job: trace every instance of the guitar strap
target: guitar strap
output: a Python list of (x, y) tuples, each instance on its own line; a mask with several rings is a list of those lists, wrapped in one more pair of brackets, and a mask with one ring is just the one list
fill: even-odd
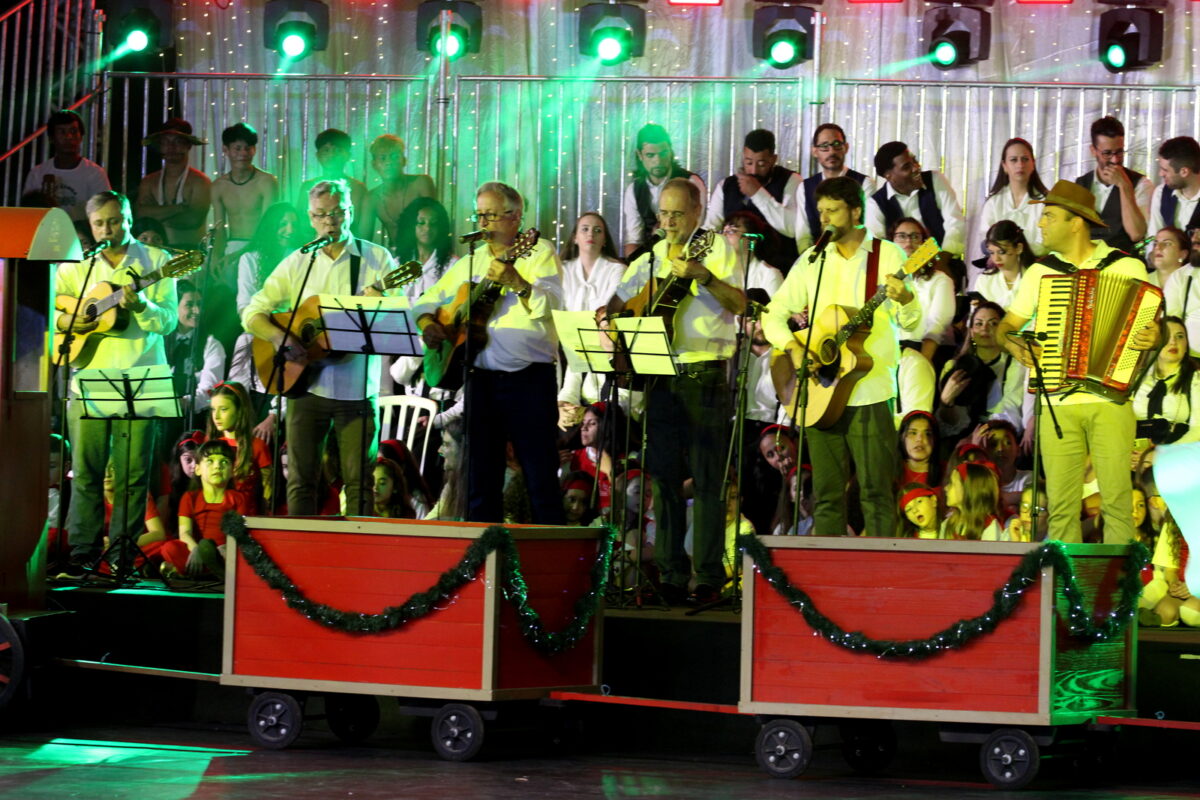
[(358, 293), (360, 267), (362, 259), (360, 254), (352, 254), (350, 260), (350, 289), (349, 294), (354, 295)]
[(871, 243), (871, 248), (868, 253), (867, 260), (867, 280), (864, 288), (865, 296), (863, 302), (864, 306), (873, 298), (878, 288), (880, 249), (878, 240), (872, 238)]

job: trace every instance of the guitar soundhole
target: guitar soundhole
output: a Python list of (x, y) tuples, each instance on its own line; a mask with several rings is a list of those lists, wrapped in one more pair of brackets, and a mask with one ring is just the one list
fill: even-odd
[(89, 303), (84, 308), (81, 315), (86, 322), (94, 322), (98, 316), (96, 312), (96, 305), (93, 303)]
[(827, 339), (821, 342), (818, 351), (819, 357), (822, 364), (830, 364), (835, 362), (838, 356), (838, 348), (836, 342), (831, 339)]
[(814, 376), (815, 381), (823, 387), (828, 388), (838, 381), (840, 369), (840, 357), (835, 348), (833, 363), (822, 365), (815, 371)]

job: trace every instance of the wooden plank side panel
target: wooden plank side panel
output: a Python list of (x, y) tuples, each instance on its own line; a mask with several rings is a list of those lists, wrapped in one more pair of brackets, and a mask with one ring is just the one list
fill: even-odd
[[(966, 646), (924, 660), (886, 659), (845, 650), (816, 635), (801, 615), (756, 572), (753, 609), (754, 639), (752, 694), (742, 702), (904, 709), (937, 709), (968, 713), (1037, 713), (1039, 677), (1040, 584), (1030, 588), (1016, 612), (993, 633)], [(978, 616), (992, 606), (992, 593), (1006, 581), (1021, 557), (1017, 554), (950, 552), (855, 550), (852, 542), (844, 549), (772, 549), (772, 555), (794, 585), (808, 593), (819, 610), (844, 629), (879, 639), (924, 639), (962, 619)]]
[[(276, 678), (474, 689), (480, 689), (484, 595), (488, 578), (485, 572), (441, 604), (436, 612), (385, 634), (351, 634), (324, 627), (293, 610), (250, 569), (239, 552), (235, 595), (232, 673)], [(252, 529), (252, 533), (275, 562), (310, 599), (343, 610), (375, 614), (433, 586), (442, 573), (459, 563), (471, 539), (392, 536), (321, 531)]]
[[(575, 615), (575, 602), (590, 588), (590, 577), (597, 553), (597, 543), (594, 539), (546, 541), (522, 540), (517, 542), (522, 570), (529, 589), (529, 604), (538, 613), (545, 629), (552, 632), (561, 630)], [(521, 633), (520, 620), (510, 602), (499, 597), (498, 656), (496, 686), (500, 690), (534, 687), (589, 686), (596, 684), (598, 653), (596, 627), (600, 622), (600, 613), (595, 616), (587, 633), (574, 648), (553, 656), (542, 655), (529, 644)]]
[[(1128, 673), (1133, 660), (1134, 626), (1130, 625), (1118, 640), (1105, 643), (1092, 643), (1069, 636), (1066, 624), (1068, 603), (1060, 587), (1055, 594), (1056, 615), (1054, 669), (1051, 691), (1052, 713), (1057, 717), (1110, 713), (1134, 708), (1134, 682)], [(1125, 558), (1110, 556), (1102, 557), (1076, 556), (1074, 560), (1075, 572), (1087, 606), (1091, 610), (1094, 620), (1099, 621), (1116, 607), (1120, 597), (1119, 583)]]

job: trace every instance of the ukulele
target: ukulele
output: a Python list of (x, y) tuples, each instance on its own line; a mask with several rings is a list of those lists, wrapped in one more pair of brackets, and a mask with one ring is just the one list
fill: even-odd
[[(270, 314), (271, 322), (282, 330), (288, 330), (288, 321), (292, 322), (292, 338), (300, 343), (306, 353), (307, 361), (297, 362), (284, 359), (277, 367), (276, 362), (277, 349), (271, 341), (252, 336), (252, 356), (256, 372), (267, 393), (282, 394), (286, 397), (298, 397), (306, 392), (322, 362), (333, 355), (324, 326), (320, 305), (320, 293), (309, 296), (296, 310), (294, 317), (292, 311)], [(417, 261), (407, 261), (367, 288), (381, 292), (402, 287), (418, 279), (422, 273), (422, 264)]]
[[(486, 326), (503, 287), (494, 281), (485, 278), (476, 283), (464, 282), (452, 300), (436, 312), (436, 321), (446, 329), (447, 337), (437, 349), (426, 348), (423, 361), (424, 380), (429, 385), (453, 392), (463, 386), (463, 363), (467, 350), (473, 354), (479, 353), (488, 341)], [(516, 238), (505, 255), (497, 260), (510, 264), (532, 252), (541, 235), (536, 228), (530, 228)]]
[[(807, 395), (806, 427), (825, 429), (835, 424), (843, 413), (855, 384), (873, 368), (873, 359), (865, 350), (864, 346), (875, 310), (886, 298), (886, 289), (881, 285), (870, 300), (861, 308), (839, 305), (828, 305), (812, 323), (812, 350), (809, 355), (811, 362)], [(797, 373), (788, 352), (774, 351), (770, 368), (773, 382), (780, 401), (790, 414), (794, 407)], [(913, 274), (930, 262), (940, 252), (936, 241), (930, 238), (906, 260), (893, 277), (900, 278)], [(808, 336), (807, 329), (795, 333), (796, 340), (803, 346)]]
[[(90, 327), (72, 332), (56, 332), (54, 338), (54, 350), (56, 362), (59, 358), (77, 368), (85, 368), (94, 356), (96, 349), (103, 338), (120, 333), (127, 329), (130, 321), (130, 312), (119, 305), (123, 296), (123, 286), (112, 282), (104, 281), (97, 283), (82, 299), (68, 294), (55, 297), (55, 310), (69, 316), (78, 309), (77, 319), (89, 323)], [(205, 257), (201, 251), (187, 251), (174, 257), (158, 269), (144, 276), (134, 276), (132, 285), (135, 291), (141, 291), (163, 279), (183, 277), (198, 270), (203, 264)], [(66, 347), (66, 358), (61, 355)]]

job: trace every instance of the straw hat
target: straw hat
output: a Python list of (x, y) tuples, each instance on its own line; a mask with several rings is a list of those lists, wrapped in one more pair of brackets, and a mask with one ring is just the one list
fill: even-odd
[(1108, 227), (1096, 211), (1094, 197), (1090, 189), (1068, 180), (1059, 180), (1045, 197), (1039, 200), (1029, 200), (1031, 204), (1043, 204), (1059, 206), (1083, 217), (1098, 226)]
[(142, 144), (146, 146), (157, 146), (158, 138), (165, 135), (172, 135), (177, 136), (192, 145), (206, 145), (207, 141), (193, 135), (193, 129), (190, 123), (180, 118), (173, 118), (168, 120), (156, 131), (143, 139)]

